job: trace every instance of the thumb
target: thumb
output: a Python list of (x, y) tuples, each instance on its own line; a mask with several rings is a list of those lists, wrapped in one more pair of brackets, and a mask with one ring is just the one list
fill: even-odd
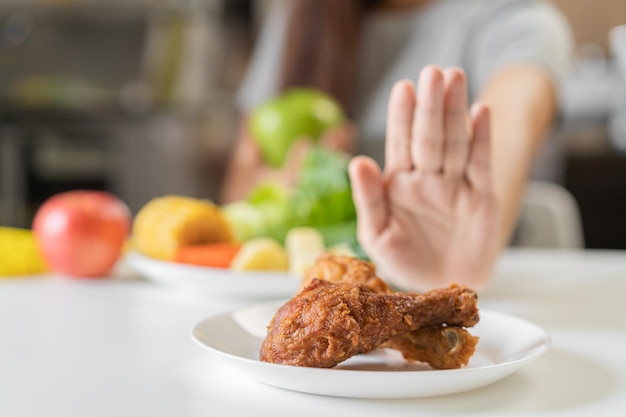
[(357, 223), (359, 238), (362, 244), (366, 245), (380, 235), (386, 226), (388, 219), (388, 212), (387, 199), (379, 166), (371, 159), (363, 156), (359, 156), (352, 159), (349, 166), (349, 172), (352, 188), (352, 193), (357, 213)]

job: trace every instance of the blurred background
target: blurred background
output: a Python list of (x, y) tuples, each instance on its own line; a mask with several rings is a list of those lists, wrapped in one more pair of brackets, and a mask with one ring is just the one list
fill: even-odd
[[(124, 199), (134, 213), (152, 198), (169, 193), (216, 199), (238, 118), (233, 98), (244, 71), (262, 18), (271, 0), (0, 0), (0, 225), (29, 227), (37, 207), (48, 197), (58, 192), (80, 188), (108, 190)], [(576, 63), (561, 89), (561, 117), (557, 131), (541, 155), (551, 161), (549, 173), (537, 168), (533, 178), (560, 184), (575, 198), (580, 214), (586, 248), (626, 248), (626, 26), (626, 2), (611, 0), (552, 0), (569, 19), (577, 41)]]

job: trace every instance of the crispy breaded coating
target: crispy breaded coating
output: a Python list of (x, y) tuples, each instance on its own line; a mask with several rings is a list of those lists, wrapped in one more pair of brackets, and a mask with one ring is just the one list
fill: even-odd
[(341, 282), (365, 285), (376, 292), (383, 293), (389, 293), (394, 292), (387, 283), (377, 276), (376, 272), (376, 268), (373, 263), (348, 256), (341, 256), (324, 253), (318, 257), (316, 261), (303, 275), (300, 286), (300, 290), (308, 286), (314, 278), (335, 283)]
[[(416, 361), (428, 363), (432, 367), (436, 369), (455, 369), (466, 365), (475, 351), (478, 339), (463, 328), (438, 325), (425, 326), (413, 331), (400, 334), (393, 336), (379, 347), (392, 349), (400, 351), (405, 359), (412, 362)], [(376, 268), (373, 263), (346, 256), (338, 256), (330, 254), (322, 254), (313, 266), (307, 270), (302, 279), (301, 288), (305, 287), (315, 278), (336, 283), (340, 282), (365, 285), (375, 292), (382, 293), (393, 293), (392, 288), (376, 274)]]
[(268, 328), (268, 334), (261, 347), (260, 359), (267, 362), (312, 367), (332, 367), (354, 355), (369, 352), (393, 336), (418, 329), (423, 326), (446, 324), (450, 326), (472, 326), (478, 322), (477, 295), (472, 289), (455, 285), (421, 294), (401, 293), (386, 294), (376, 293), (366, 286), (346, 283), (335, 283), (314, 279), (310, 284), (278, 310)]
[(424, 326), (416, 330), (404, 333), (394, 337), (383, 343), (379, 347), (397, 350), (401, 352), (405, 360), (412, 362), (421, 362), (428, 363), (433, 369), (457, 369), (466, 365), (474, 354), (479, 338), (470, 334), (465, 328), (436, 325), (434, 326)]

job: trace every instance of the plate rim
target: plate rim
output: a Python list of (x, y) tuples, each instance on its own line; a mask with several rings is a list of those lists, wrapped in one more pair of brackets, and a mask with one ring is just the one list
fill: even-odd
[[(286, 271), (254, 271), (248, 272), (179, 263), (152, 258), (142, 254), (135, 250), (131, 250), (125, 254), (124, 259), (128, 266), (148, 281), (172, 288), (202, 290), (217, 296), (223, 296), (227, 295), (232, 297), (265, 299), (272, 298), (283, 298), (295, 294), (300, 283), (300, 278)], [(180, 274), (184, 277), (179, 280), (162, 277), (169, 272)], [(163, 272), (159, 274), (151, 273), (156, 268)]]
[(269, 278), (273, 277), (288, 278), (297, 278), (296, 276), (286, 271), (252, 271), (248, 272), (231, 270), (227, 268), (219, 268), (197, 265), (176, 262), (153, 258), (142, 254), (134, 249), (125, 254), (126, 261), (134, 267), (133, 263), (137, 261), (152, 263), (155, 265), (159, 265), (170, 268), (179, 268), (184, 270), (197, 272), (202, 271), (206, 272), (208, 271), (227, 274), (244, 277), (251, 275), (260, 276), (265, 275)]
[[(489, 382), (465, 389), (438, 394), (427, 395), (432, 396), (443, 395), (467, 391), (486, 386), (503, 378), (514, 372), (524, 364), (529, 363), (543, 356), (551, 349), (552, 339), (547, 331), (533, 322), (511, 314), (487, 308), (480, 308), (480, 314), (490, 317), (516, 321), (532, 329), (540, 336), (536, 343), (518, 353), (521, 357), (476, 367), (464, 367), (459, 369), (386, 371), (374, 370), (300, 367), (282, 364), (269, 363), (225, 351), (213, 346), (208, 345), (197, 336), (199, 329), (208, 322), (230, 317), (234, 314), (243, 310), (279, 303), (275, 300), (271, 302), (259, 303), (212, 316), (207, 317), (195, 324), (191, 330), (191, 339), (202, 348), (232, 365), (236, 363), (260, 369), (274, 369), (280, 372), (297, 372), (304, 369), (311, 375), (333, 375), (337, 377), (352, 377), (356, 376), (369, 377), (384, 375), (397, 375), (397, 379), (418, 375), (430, 374), (444, 377), (451, 374), (465, 376), (475, 373), (499, 372), (502, 374)], [(426, 395), (407, 395), (395, 396), (382, 395), (377, 397), (371, 396), (321, 394), (313, 391), (303, 391), (269, 383), (253, 376), (248, 377), (264, 384), (284, 389), (312, 394), (342, 397), (363, 398), (411, 398), (426, 397)], [(251, 334), (252, 337), (258, 337)]]

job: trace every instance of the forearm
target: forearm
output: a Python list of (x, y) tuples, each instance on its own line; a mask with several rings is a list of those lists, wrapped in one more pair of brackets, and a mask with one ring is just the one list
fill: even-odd
[(541, 69), (528, 66), (514, 66), (501, 71), (490, 81), (481, 98), (492, 108), (492, 130), (493, 134), (492, 151), (494, 190), (500, 207), (501, 219), (501, 237), (503, 246), (508, 244), (517, 220), (527, 181), (534, 158), (547, 133), (554, 118), (556, 106), (556, 97), (555, 90), (549, 78)]
[(227, 204), (235, 201), (244, 199), (255, 184), (251, 183), (252, 179), (243, 172), (233, 167), (233, 163), (231, 161), (225, 175), (223, 184), (220, 195), (220, 204)]
[(250, 190), (254, 187), (257, 176), (251, 174), (258, 169), (260, 163), (258, 154), (250, 146), (251, 139), (248, 132), (247, 119), (243, 117), (238, 130), (238, 136), (236, 142), (233, 147), (226, 169), (220, 195), (220, 202), (224, 204), (243, 199), (247, 196)]

